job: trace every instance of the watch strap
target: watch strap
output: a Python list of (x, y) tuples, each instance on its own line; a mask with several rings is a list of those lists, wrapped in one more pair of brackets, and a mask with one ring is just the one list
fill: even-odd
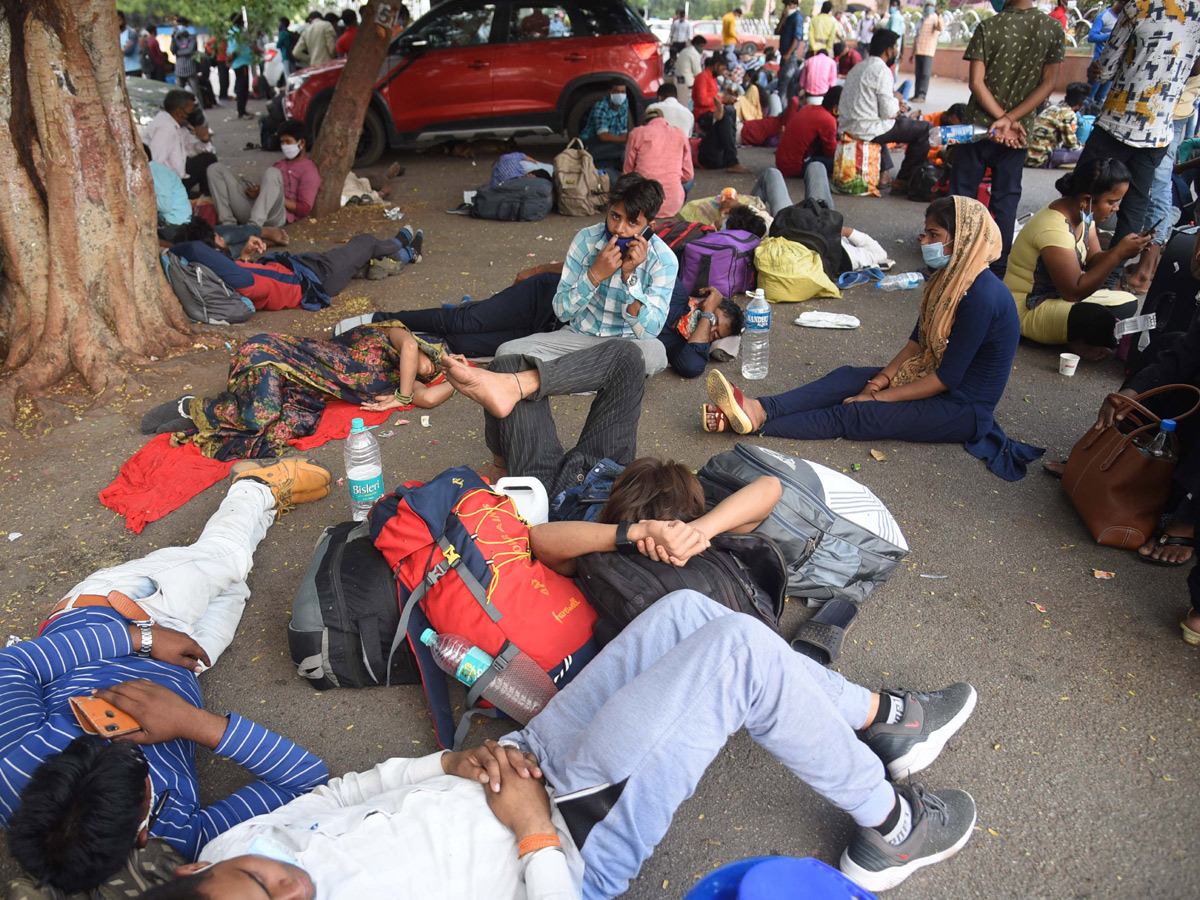
[(152, 628), (154, 624), (150, 621), (140, 621), (132, 623), (139, 629), (141, 636), (141, 647), (137, 654), (140, 658), (150, 658), (152, 654), (153, 642), (153, 633)]
[(628, 533), (633, 523), (624, 522), (617, 525), (616, 540), (616, 551), (622, 555), (628, 556), (639, 555), (639, 551), (636, 543), (630, 540)]

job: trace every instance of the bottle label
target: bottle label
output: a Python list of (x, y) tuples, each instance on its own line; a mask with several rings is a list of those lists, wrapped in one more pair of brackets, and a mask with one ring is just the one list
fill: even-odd
[(347, 479), (350, 490), (351, 501), (358, 503), (373, 503), (383, 495), (384, 491), (383, 479), (381, 474), (372, 478), (359, 480)]
[(455, 673), (455, 678), (465, 685), (470, 686), (492, 665), (493, 661), (491, 656), (477, 647), (473, 647), (466, 652)]
[(748, 309), (745, 314), (745, 327), (748, 329), (765, 330), (769, 330), (771, 314), (769, 309), (763, 310), (752, 310)]

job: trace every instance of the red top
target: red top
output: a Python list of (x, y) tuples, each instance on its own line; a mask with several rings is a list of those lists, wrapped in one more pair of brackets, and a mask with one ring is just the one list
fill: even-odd
[(337, 40), (335, 46), (335, 50), (338, 56), (346, 56), (349, 52), (357, 33), (358, 26), (348, 26)]
[(853, 67), (862, 61), (862, 56), (858, 51), (852, 48), (847, 48), (847, 51), (838, 60), (838, 73), (841, 77), (847, 75)]
[(1060, 24), (1064, 31), (1067, 29), (1067, 15), (1066, 10), (1062, 7), (1056, 6), (1049, 14), (1049, 16)]
[(776, 168), (786, 177), (801, 176), (807, 159), (816, 156), (833, 158), (837, 144), (837, 119), (822, 106), (808, 104), (800, 107), (796, 112), (785, 119), (785, 126), (776, 151), (775, 162)]
[(283, 173), (284, 197), (295, 201), (295, 212), (290, 211), (286, 212), (286, 219), (289, 224), (309, 215), (321, 183), (321, 177), (318, 169), (311, 159), (306, 157), (302, 159), (291, 160), (283, 159), (276, 162), (273, 167)]
[(697, 76), (693, 84), (692, 94), (694, 115), (698, 118), (706, 113), (713, 113), (715, 109), (715, 104), (720, 92), (716, 79), (711, 70), (706, 67), (704, 71)]
[(284, 274), (290, 278), (294, 277), (292, 270), (280, 263), (255, 263), (238, 261), (238, 266), (254, 276), (252, 285), (242, 288), (236, 288), (237, 291), (251, 301), (258, 311), (272, 311), (298, 307), (301, 303), (304, 291), (301, 284), (291, 283), (257, 275), (257, 273), (267, 271)]

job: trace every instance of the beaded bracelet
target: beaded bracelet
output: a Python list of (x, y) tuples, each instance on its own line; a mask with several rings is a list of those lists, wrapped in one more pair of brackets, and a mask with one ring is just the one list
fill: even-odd
[(551, 847), (561, 848), (561, 843), (557, 834), (549, 833), (540, 833), (527, 836), (519, 841), (518, 850), (519, 857), (523, 857), (528, 854), (543, 849)]

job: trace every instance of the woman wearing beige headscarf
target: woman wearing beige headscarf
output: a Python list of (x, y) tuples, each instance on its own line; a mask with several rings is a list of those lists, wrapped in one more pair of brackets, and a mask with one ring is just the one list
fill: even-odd
[(1009, 439), (992, 417), (1004, 391), (1021, 334), (1011, 293), (987, 266), (1001, 254), (1000, 232), (986, 208), (973, 199), (954, 197), (937, 200), (928, 207), (921, 242), (923, 259), (934, 272), (926, 285), (918, 321), (905, 347), (883, 369), (845, 366), (816, 381), (780, 395), (748, 399), (717, 370), (710, 371), (707, 386), (712, 403), (704, 406), (704, 429), (803, 439), (895, 440), (962, 443), (1001, 477), (1014, 481), (1024, 476), (1027, 463), (1045, 451)]

